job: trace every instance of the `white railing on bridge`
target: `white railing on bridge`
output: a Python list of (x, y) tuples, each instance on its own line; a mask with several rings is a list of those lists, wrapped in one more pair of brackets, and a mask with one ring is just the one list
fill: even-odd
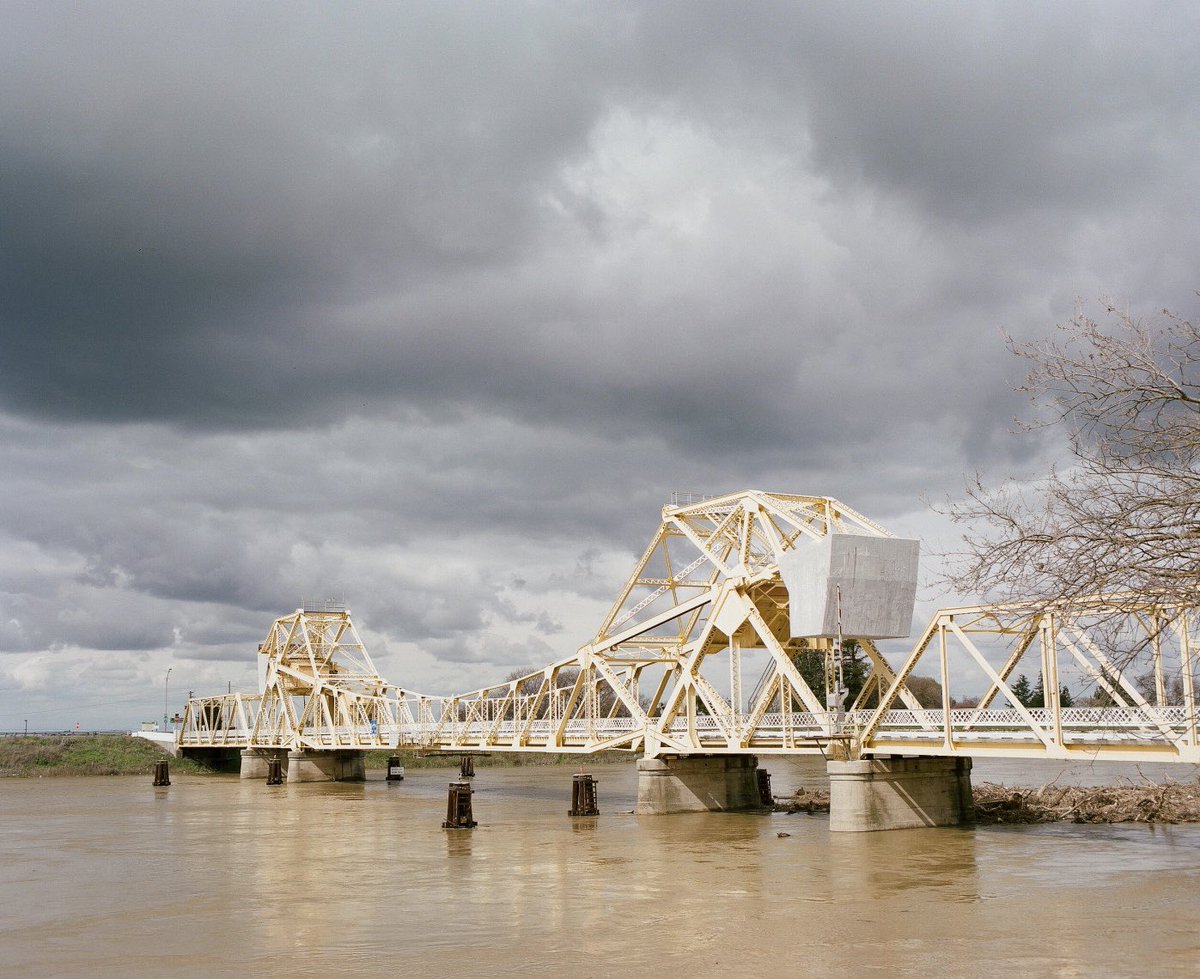
[[(178, 743), (185, 748), (238, 748), (383, 749), (403, 746), (435, 751), (579, 750), (623, 736), (645, 737), (639, 721), (629, 715), (596, 719), (521, 719), (499, 715), (470, 720), (436, 719), (426, 710), (424, 719), (396, 724), (301, 728), (290, 738), (280, 734), (254, 734), (253, 728), (243, 726), (181, 731)], [(685, 718), (678, 718), (659, 732), (679, 739), (695, 734), (697, 751), (728, 751), (727, 730), (740, 732), (737, 749), (819, 751), (832, 733), (853, 736), (866, 725), (873, 712), (861, 711), (829, 716), (803, 712), (768, 712), (748, 731), (744, 715), (698, 715), (690, 726)], [(1074, 707), (1061, 709), (1060, 716), (1065, 743), (1095, 746), (1099, 744), (1180, 746), (1188, 734), (1189, 714), (1184, 706), (1159, 707)], [(1037, 730), (1015, 709), (954, 708), (950, 713), (950, 739), (966, 753), (989, 744), (1003, 745), (1018, 741), (1034, 743), (1051, 731), (1054, 721), (1053, 711), (1043, 708), (1026, 709)], [(899, 709), (886, 711), (865, 750), (884, 750), (897, 743), (931, 745), (946, 740), (946, 715), (941, 709)]]

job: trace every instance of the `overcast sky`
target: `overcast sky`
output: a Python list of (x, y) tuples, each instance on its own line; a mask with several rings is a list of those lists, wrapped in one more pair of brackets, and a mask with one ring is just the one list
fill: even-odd
[(959, 493), (967, 473), (1022, 477), (1040, 471), (1060, 446), (1011, 433), (1020, 371), (1001, 335), (1043, 336), (1084, 302), (1110, 296), (1147, 315), (1164, 306), (1196, 316), (1200, 235), (1200, 17), (1192, 4), (515, 3), (0, 3), (0, 730), (120, 727), (161, 716), (168, 668), (172, 712), (185, 695), (254, 687), (255, 648), (273, 619), (309, 599), (345, 597), (380, 669), (393, 682), (439, 694), (464, 690), (571, 653), (593, 633), (674, 490), (715, 493), (747, 488), (836, 496), (896, 532), (935, 543), (944, 530), (922, 501)]

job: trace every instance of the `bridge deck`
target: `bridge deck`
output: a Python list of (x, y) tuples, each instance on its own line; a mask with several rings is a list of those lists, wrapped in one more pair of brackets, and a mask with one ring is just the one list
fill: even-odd
[[(1128, 594), (1050, 601), (1013, 602), (938, 610), (927, 623), (907, 656), (889, 661), (869, 636), (895, 634), (892, 628), (864, 628), (866, 636), (846, 636), (865, 657), (866, 682), (848, 697), (843, 641), (792, 620), (792, 587), (781, 569), (820, 553), (809, 546), (835, 539), (872, 555), (890, 533), (834, 499), (747, 490), (718, 498), (674, 501), (595, 635), (572, 655), (528, 674), (456, 696), (430, 697), (399, 690), (379, 676), (346, 611), (300, 609), (276, 621), (259, 651), (266, 659), (261, 692), (190, 700), (179, 740), (180, 748), (234, 747), (263, 749), (358, 750), (408, 746), (428, 751), (590, 753), (613, 748), (656, 755), (823, 752), (834, 742), (849, 756), (896, 754), (1129, 759), (1199, 763), (1196, 610), (1188, 605)], [(1070, 690), (1112, 707), (1071, 707)], [(980, 706), (954, 708), (956, 692)], [(808, 578), (795, 583), (804, 605)]]
[[(940, 710), (888, 710), (870, 740), (861, 745), (861, 754), (889, 754), (1134, 759), (1200, 763), (1200, 752), (1189, 741), (1188, 711), (1182, 708), (1105, 708), (1068, 708), (1061, 711), (1062, 743), (1054, 741), (1052, 710), (1030, 709), (1035, 728), (1030, 728), (1015, 710), (951, 710), (948, 738), (945, 713)], [(593, 721), (512, 720), (435, 723), (431, 721), (386, 725), (297, 730), (295, 739), (254, 737), (253, 727), (183, 731), (179, 739), (179, 747), (338, 750), (376, 750), (403, 747), (432, 751), (592, 753), (609, 749), (643, 750), (647, 731), (631, 716)], [(855, 739), (872, 717), (870, 710), (836, 715), (767, 713), (751, 728), (744, 717), (697, 716), (692, 725), (678, 719), (660, 732), (685, 743), (696, 753), (823, 754), (832, 740)]]

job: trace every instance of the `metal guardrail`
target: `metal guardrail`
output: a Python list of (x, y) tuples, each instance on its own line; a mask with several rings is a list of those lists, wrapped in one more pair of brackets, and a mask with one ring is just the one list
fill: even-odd
[[(253, 742), (251, 728), (186, 733), (178, 742), (184, 748), (300, 747), (318, 750), (357, 749), (367, 750), (403, 746), (435, 750), (461, 750), (472, 747), (494, 751), (580, 749), (639, 731), (638, 722), (630, 716), (593, 720), (520, 720), (514, 719), (421, 721), (380, 727), (358, 726), (298, 730), (293, 740), (274, 735)], [(1069, 745), (1172, 745), (1187, 735), (1187, 711), (1184, 707), (1144, 708), (1069, 708), (1062, 710), (1062, 725)], [(968, 708), (951, 710), (951, 737), (957, 743), (976, 746), (1038, 740), (1037, 734), (1014, 709), (982, 710)], [(798, 749), (798, 742), (813, 742), (807, 750), (814, 750), (832, 734), (829, 718), (813, 713), (766, 713), (746, 736), (743, 750)], [(881, 747), (890, 742), (938, 743), (945, 737), (945, 715), (940, 709), (887, 711), (871, 742)], [(694, 731), (700, 750), (726, 750), (725, 729), (742, 729), (745, 718), (700, 715), (690, 729), (686, 719), (677, 719), (665, 733), (682, 738)], [(833, 730), (852, 734), (868, 722), (871, 712), (861, 711), (835, 716)], [(1053, 722), (1052, 711), (1032, 708), (1029, 713), (1045, 734)]]

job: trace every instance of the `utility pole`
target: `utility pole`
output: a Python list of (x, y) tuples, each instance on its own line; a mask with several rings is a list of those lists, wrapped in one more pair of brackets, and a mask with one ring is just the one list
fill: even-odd
[(24, 724), (24, 733), (27, 737), (28, 731), (28, 719), (25, 719)]
[(166, 731), (169, 725), (168, 716), (168, 701), (169, 679), (172, 668), (168, 668), (164, 682), (164, 703), (163, 730)]

